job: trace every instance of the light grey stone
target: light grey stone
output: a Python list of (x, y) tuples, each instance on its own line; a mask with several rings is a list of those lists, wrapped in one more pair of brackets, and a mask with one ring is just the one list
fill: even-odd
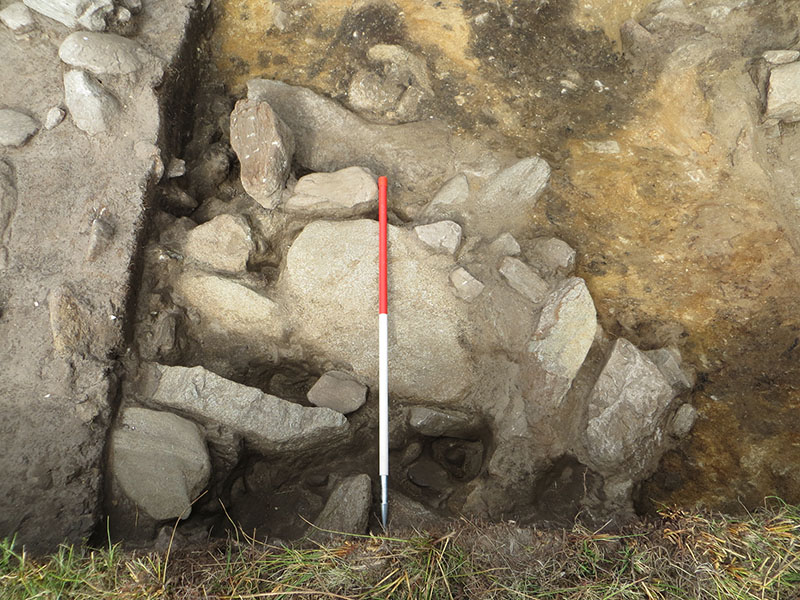
[(673, 389), (655, 365), (627, 339), (617, 339), (608, 358), (587, 400), (588, 408), (588, 422), (583, 438), (590, 461), (600, 472), (627, 473), (631, 479), (642, 475), (660, 456), (659, 450), (664, 440), (664, 421), (674, 395)]
[(424, 214), (427, 215), (434, 215), (461, 207), (468, 200), (470, 190), (468, 180), (466, 176), (462, 174), (458, 174), (446, 182), (435, 195), (426, 208)]
[(541, 195), (547, 186), (550, 178), (550, 168), (546, 161), (536, 156), (523, 159), (498, 173), (486, 184), (482, 192), (478, 194), (471, 204), (472, 221), (481, 233), (488, 236), (496, 236), (503, 232), (518, 233), (525, 229)]
[[(376, 285), (378, 228), (373, 220), (338, 221), (315, 221), (306, 226), (290, 247), (278, 285), (287, 305), (292, 307), (291, 317), (297, 341), (335, 364), (348, 364), (359, 379), (373, 382), (377, 374), (377, 354), (374, 347), (375, 316), (379, 290)], [(459, 338), (469, 339), (473, 330), (460, 301), (452, 294), (449, 274), (456, 267), (450, 255), (431, 252), (419, 243), (414, 232), (389, 225), (388, 229), (389, 259), (392, 287), (389, 323), (389, 343), (392, 350), (392, 367), (389, 374), (390, 389), (403, 396), (424, 398), (440, 402), (455, 402), (464, 396), (473, 377), (468, 353)]]
[(472, 439), (476, 433), (475, 422), (464, 414), (458, 412), (419, 406), (410, 408), (408, 420), (410, 427), (419, 434), (431, 437), (439, 437), (443, 436), (466, 439)]
[(397, 82), (391, 81), (368, 69), (361, 69), (354, 74), (348, 87), (348, 104), (356, 111), (368, 117), (386, 117), (396, 107), (400, 97), (404, 90)]
[(531, 263), (541, 275), (547, 278), (560, 278), (570, 275), (574, 268), (575, 264), (576, 252), (565, 242), (557, 238), (539, 238), (534, 240), (529, 250), (526, 254)]
[(500, 264), (499, 271), (513, 289), (535, 304), (539, 303), (544, 299), (549, 287), (548, 284), (527, 265), (518, 259), (512, 257), (506, 256)]
[(514, 236), (506, 232), (498, 236), (490, 245), (490, 251), (494, 254), (502, 256), (518, 256), (521, 252), (520, 246)]
[(274, 208), (280, 200), (279, 192), (283, 189), (290, 170), (295, 145), (293, 133), (267, 102), (245, 99), (237, 102), (231, 115), (230, 126), (231, 145), (236, 153), (241, 165), (241, 179), (244, 190), (265, 208)]
[(458, 267), (450, 273), (450, 280), (454, 287), (456, 295), (460, 298), (468, 302), (476, 298), (484, 289), (484, 284), (470, 274), (467, 270), (462, 267)]
[(67, 113), (60, 107), (56, 106), (49, 109), (46, 115), (44, 125), (47, 130), (51, 130), (60, 124), (64, 119)]
[(329, 449), (346, 440), (348, 433), (348, 423), (343, 415), (327, 408), (309, 408), (266, 394), (259, 390), (223, 378), (201, 367), (188, 368), (153, 365), (154, 371), (150, 402), (190, 415), (204, 424), (222, 426), (242, 437), (252, 449), (266, 455), (295, 454), (311, 450)]
[(685, 403), (677, 410), (670, 425), (670, 429), (673, 436), (677, 438), (682, 438), (687, 436), (692, 429), (697, 418), (697, 411), (690, 403)]
[(91, 72), (96, 75), (103, 75), (107, 74), (118, 75), (133, 73), (139, 70), (152, 59), (151, 55), (135, 41), (116, 34), (80, 31), (70, 34), (62, 43), (59, 49), (59, 57), (65, 63), (73, 67)]
[(39, 129), (39, 123), (31, 117), (23, 113), (10, 109), (0, 109), (0, 146), (19, 147), (29, 140)]
[(91, 31), (104, 31), (107, 26), (106, 19), (114, 10), (113, 0), (23, 0), (26, 6), (33, 10), (59, 22), (70, 28), (82, 27)]
[(87, 259), (90, 263), (94, 261), (108, 248), (115, 233), (115, 227), (107, 210), (103, 209), (92, 221), (87, 252)]
[(452, 221), (447, 220), (415, 227), (414, 231), (419, 239), (427, 245), (437, 251), (443, 251), (453, 255), (458, 248), (461, 242), (462, 230), (459, 224)]
[(15, 2), (0, 11), (0, 22), (16, 33), (25, 33), (32, 30), (35, 25), (31, 12), (22, 2)]
[(690, 389), (694, 386), (694, 373), (689, 369), (684, 369), (682, 363), (680, 351), (674, 347), (668, 347), (645, 352), (645, 354), (659, 369), (677, 394)]
[(64, 75), (65, 103), (76, 126), (80, 129), (92, 135), (106, 131), (115, 119), (119, 111), (119, 103), (100, 83), (84, 71), (78, 70), (69, 70)]
[(796, 50), (771, 50), (763, 53), (763, 58), (769, 63), (776, 65), (786, 64), (797, 61), (800, 57), (800, 51)]
[(255, 246), (249, 226), (243, 217), (225, 214), (216, 217), (207, 222), (196, 227), (188, 232), (184, 246), (184, 253), (186, 258), (197, 262), (212, 270), (231, 273), (240, 273), (246, 270), (248, 259), (255, 250)]
[(297, 182), (292, 194), (283, 205), (283, 209), (288, 212), (324, 217), (335, 217), (342, 218), (365, 214), (376, 210), (378, 195), (376, 179), (370, 171), (361, 167), (350, 167), (331, 173), (314, 173), (301, 177)]
[(124, 410), (118, 426), (111, 434), (109, 461), (112, 475), (122, 492), (141, 509), (155, 520), (187, 518), (191, 512), (191, 504), (208, 483), (211, 469), (207, 448), (200, 429), (192, 422), (171, 413), (133, 407)]
[(794, 122), (800, 120), (800, 61), (777, 66), (771, 69), (769, 77), (766, 110), (765, 117), (769, 119), (778, 119), (784, 122)]
[(345, 415), (357, 410), (365, 403), (368, 390), (367, 386), (354, 379), (351, 375), (341, 371), (329, 371), (322, 375), (315, 383), (307, 394), (308, 400), (315, 406), (329, 408)]
[(309, 529), (309, 538), (318, 540), (324, 539), (337, 533), (348, 534), (364, 534), (366, 531), (372, 499), (371, 481), (369, 476), (365, 474), (348, 476), (335, 487), (323, 509), (315, 521), (315, 526)]
[(166, 172), (167, 177), (171, 179), (183, 176), (186, 172), (186, 164), (184, 160), (178, 158), (174, 158), (169, 161)]

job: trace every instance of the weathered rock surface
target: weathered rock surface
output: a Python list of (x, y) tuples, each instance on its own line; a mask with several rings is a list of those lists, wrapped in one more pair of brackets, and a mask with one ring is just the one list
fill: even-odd
[(461, 242), (462, 230), (459, 224), (452, 221), (440, 221), (438, 222), (425, 225), (420, 225), (414, 228), (414, 232), (421, 241), (436, 251), (454, 254), (458, 248)]
[(677, 438), (682, 438), (688, 435), (693, 427), (697, 417), (697, 411), (690, 403), (684, 403), (675, 413), (670, 424), (670, 433)]
[(366, 214), (376, 210), (378, 195), (377, 183), (373, 174), (361, 167), (350, 167), (331, 173), (314, 173), (301, 177), (297, 182), (292, 194), (283, 205), (283, 209), (288, 212), (321, 217), (332, 217), (343, 218)]
[(454, 287), (454, 291), (457, 296), (465, 301), (469, 302), (476, 298), (484, 289), (485, 285), (467, 271), (462, 267), (458, 267), (450, 273), (450, 280)]
[(111, 74), (118, 75), (134, 73), (140, 69), (149, 61), (153, 60), (152, 56), (136, 41), (111, 33), (83, 32), (73, 32), (64, 40), (59, 48), (59, 56), (62, 61), (75, 68), (85, 70), (97, 75)]
[(372, 501), (371, 480), (367, 474), (349, 476), (343, 480), (335, 487), (322, 511), (315, 521), (314, 526), (309, 531), (309, 538), (314, 539), (324, 539), (336, 533), (364, 534), (366, 530)]
[(788, 123), (800, 120), (800, 61), (773, 67), (770, 72), (765, 117), (778, 119)]
[(35, 25), (33, 18), (28, 8), (21, 2), (15, 2), (0, 11), (0, 22), (16, 33), (21, 34), (29, 31), (33, 29)]
[(574, 269), (576, 253), (567, 243), (557, 238), (537, 238), (527, 254), (530, 261), (544, 278), (552, 278), (565, 277), (571, 274)]
[(492, 253), (502, 256), (517, 256), (522, 252), (519, 244), (515, 238), (511, 234), (506, 232), (498, 236), (495, 240), (491, 242), (489, 249)]
[(538, 157), (531, 157), (522, 160), (494, 175), (479, 194), (469, 202), (470, 224), (483, 234), (489, 236), (495, 236), (507, 231), (513, 234), (521, 232), (531, 216), (539, 198), (549, 182), (550, 168), (546, 161)]
[(149, 402), (190, 415), (207, 426), (222, 426), (241, 436), (251, 448), (265, 455), (296, 454), (311, 450), (329, 449), (346, 440), (348, 433), (348, 423), (343, 415), (327, 408), (307, 408), (264, 393), (257, 389), (248, 387), (223, 378), (201, 367), (188, 368), (153, 365), (148, 384)]
[(680, 351), (676, 348), (672, 347), (667, 347), (645, 352), (645, 354), (658, 368), (677, 394), (690, 389), (694, 386), (694, 374), (689, 368), (685, 368), (682, 364)]
[(631, 478), (641, 475), (649, 468), (665, 436), (665, 418), (674, 394), (670, 384), (654, 364), (631, 343), (619, 338), (614, 344), (609, 357), (587, 401), (589, 420), (583, 438), (590, 462), (602, 471), (614, 472), (624, 471)]
[(0, 109), (0, 146), (4, 146), (17, 147), (22, 145), (36, 133), (39, 129), (39, 123), (31, 117), (18, 111), (10, 109)]
[(357, 410), (365, 403), (368, 390), (366, 386), (354, 379), (349, 374), (339, 371), (329, 371), (322, 375), (315, 383), (309, 391), (307, 395), (309, 402), (316, 406), (329, 408), (345, 415)]
[(472, 439), (475, 435), (477, 430), (475, 421), (466, 415), (455, 411), (450, 411), (420, 406), (414, 406), (409, 411), (408, 421), (411, 428), (419, 434), (431, 437), (438, 437), (445, 436), (457, 438)]
[(122, 492), (141, 509), (155, 520), (187, 518), (191, 511), (191, 504), (208, 483), (211, 471), (210, 461), (204, 438), (198, 426), (192, 422), (171, 413), (133, 407), (124, 409), (118, 426), (111, 434), (109, 459), (112, 476)]
[(197, 262), (209, 269), (230, 273), (238, 273), (246, 271), (248, 258), (256, 250), (249, 226), (244, 218), (231, 215), (220, 215), (192, 229), (187, 233), (184, 248), (186, 258)]
[(295, 144), (292, 132), (267, 102), (245, 99), (238, 101), (231, 115), (230, 127), (231, 144), (239, 159), (241, 166), (241, 178), (242, 184), (249, 195), (266, 208), (273, 208), (280, 202), (280, 195), (289, 173)]
[(776, 65), (786, 64), (797, 61), (800, 57), (800, 51), (796, 50), (771, 50), (763, 53), (762, 57), (769, 63)]
[(61, 23), (71, 28), (83, 27), (92, 31), (103, 31), (107, 26), (106, 20), (114, 10), (113, 0), (22, 0), (29, 8)]
[(466, 176), (462, 174), (458, 174), (446, 182), (436, 193), (430, 202), (426, 207), (424, 213), (427, 216), (435, 216), (445, 214), (450, 214), (452, 210), (457, 210), (462, 207), (469, 197), (470, 190), (468, 180)]
[(60, 107), (56, 106), (49, 109), (46, 115), (44, 125), (47, 130), (51, 130), (61, 123), (64, 119), (67, 113)]
[(527, 265), (518, 259), (508, 256), (506, 256), (502, 261), (499, 268), (499, 272), (513, 289), (535, 304), (541, 303), (547, 293), (549, 288), (548, 284)]
[(76, 126), (91, 135), (95, 135), (107, 130), (118, 115), (119, 109), (119, 104), (115, 97), (109, 92), (95, 79), (84, 71), (78, 70), (71, 70), (64, 73), (65, 103)]
[[(279, 285), (293, 309), (292, 317), (298, 338), (304, 345), (337, 364), (348, 364), (357, 376), (367, 381), (374, 380), (377, 373), (377, 355), (374, 349), (375, 314), (378, 291), (375, 281), (378, 257), (375, 251), (379, 229), (374, 221), (358, 220), (343, 222), (316, 221), (306, 226), (290, 247)], [(468, 353), (458, 339), (470, 335), (471, 328), (451, 290), (449, 275), (455, 266), (450, 256), (430, 253), (417, 239), (413, 232), (389, 226), (391, 315), (389, 319), (391, 356), (390, 387), (400, 395), (424, 397), (434, 401), (454, 401), (460, 399), (468, 388), (472, 377)]]

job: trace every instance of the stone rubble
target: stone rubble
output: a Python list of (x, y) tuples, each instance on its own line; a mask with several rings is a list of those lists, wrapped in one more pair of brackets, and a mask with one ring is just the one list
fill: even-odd
[(763, 53), (762, 57), (769, 63), (775, 65), (779, 65), (794, 62), (800, 59), (800, 51), (796, 50), (771, 50)]
[(365, 215), (376, 210), (378, 195), (378, 190), (375, 176), (367, 169), (360, 167), (350, 167), (331, 173), (313, 173), (302, 177), (297, 181), (292, 194), (281, 207), (287, 212), (318, 217), (333, 218), (346, 218)]
[(517, 256), (521, 254), (521, 249), (519, 244), (515, 238), (511, 234), (506, 232), (498, 236), (490, 245), (490, 251), (495, 254), (501, 256)]
[(0, 147), (4, 146), (9, 147), (18, 147), (26, 143), (39, 129), (40, 125), (35, 119), (21, 112), (10, 109), (0, 109)]
[(462, 231), (461, 226), (452, 221), (440, 221), (438, 222), (425, 225), (420, 225), (414, 228), (414, 232), (421, 241), (433, 249), (438, 252), (442, 251), (454, 255), (461, 242)]
[(340, 371), (328, 371), (319, 378), (309, 391), (307, 395), (309, 402), (315, 406), (329, 408), (346, 416), (362, 407), (366, 401), (368, 390), (367, 386), (354, 379), (350, 374)]
[(574, 271), (576, 252), (565, 242), (556, 238), (537, 238), (527, 253), (527, 257), (541, 275), (547, 279), (552, 279), (568, 277)]
[(64, 75), (65, 103), (75, 125), (80, 129), (91, 135), (96, 135), (109, 129), (117, 117), (120, 109), (118, 100), (89, 74), (80, 70), (68, 70)]
[(498, 270), (512, 288), (526, 298), (535, 304), (542, 302), (549, 289), (548, 284), (527, 265), (520, 260), (507, 255), (500, 264)]
[(424, 213), (425, 216), (435, 216), (446, 213), (451, 210), (461, 208), (468, 199), (470, 191), (469, 184), (467, 177), (462, 174), (458, 174), (445, 183), (434, 196), (430, 202), (426, 207)]

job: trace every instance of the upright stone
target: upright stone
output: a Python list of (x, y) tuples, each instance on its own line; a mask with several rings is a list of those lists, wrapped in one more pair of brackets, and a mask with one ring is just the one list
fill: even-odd
[(288, 176), (294, 151), (294, 138), (290, 130), (266, 102), (243, 99), (237, 103), (231, 115), (230, 134), (231, 144), (239, 159), (241, 166), (241, 180), (246, 192), (264, 207), (270, 209), (275, 207), (280, 201), (280, 194)]
[(315, 526), (309, 530), (309, 538), (317, 540), (324, 539), (337, 533), (350, 534), (362, 534), (366, 532), (372, 498), (371, 481), (367, 474), (348, 476), (336, 486), (322, 511), (315, 521)]

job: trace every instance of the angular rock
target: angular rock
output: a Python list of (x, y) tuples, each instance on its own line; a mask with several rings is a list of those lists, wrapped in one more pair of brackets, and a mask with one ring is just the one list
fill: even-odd
[(329, 408), (345, 415), (357, 410), (365, 403), (368, 390), (366, 386), (354, 379), (347, 373), (340, 371), (329, 371), (322, 375), (311, 388), (307, 395), (309, 402), (316, 406)]
[(31, 117), (23, 113), (10, 109), (0, 109), (0, 146), (17, 147), (22, 145), (36, 133), (39, 129), (39, 123)]
[(439, 221), (439, 222), (418, 226), (414, 228), (414, 232), (421, 241), (437, 251), (442, 251), (450, 254), (454, 254), (458, 248), (461, 242), (462, 229), (458, 224), (452, 221)]
[(65, 102), (75, 124), (80, 129), (92, 135), (106, 131), (116, 117), (119, 111), (119, 102), (100, 83), (84, 71), (72, 70), (64, 73)]
[(495, 254), (503, 256), (517, 256), (522, 252), (518, 242), (511, 234), (506, 232), (497, 237), (490, 245), (490, 251)]
[(103, 31), (107, 26), (106, 19), (114, 10), (113, 0), (22, 0), (29, 8), (61, 23), (70, 28), (82, 27), (91, 31)]
[[(377, 373), (377, 356), (374, 350), (374, 307), (378, 301), (375, 280), (378, 256), (373, 250), (378, 238), (378, 229), (372, 220), (338, 222), (316, 221), (308, 224), (295, 240), (288, 252), (285, 267), (278, 284), (291, 311), (297, 341), (335, 364), (348, 364), (361, 381), (373, 381)], [(392, 369), (389, 376), (391, 389), (407, 397), (417, 397), (439, 402), (456, 401), (463, 397), (472, 379), (471, 363), (463, 340), (468, 339), (473, 331), (459, 300), (452, 294), (449, 274), (456, 267), (449, 255), (431, 253), (420, 244), (413, 232), (389, 226), (391, 288), (391, 313), (389, 321)]]
[(438, 191), (425, 209), (424, 214), (430, 216), (440, 214), (461, 207), (468, 200), (470, 190), (468, 181), (465, 175), (458, 174), (446, 182)]
[(97, 75), (111, 74), (116, 75), (134, 73), (152, 60), (152, 56), (139, 44), (133, 40), (111, 33), (102, 33), (81, 31), (72, 33), (64, 39), (59, 49), (59, 56), (62, 61), (75, 68), (85, 70)]
[(324, 508), (315, 521), (314, 526), (309, 531), (309, 538), (317, 540), (324, 539), (337, 533), (350, 534), (362, 534), (366, 532), (372, 500), (371, 480), (367, 474), (348, 476), (338, 484), (331, 494)]
[(6, 26), (14, 32), (20, 34), (30, 31), (35, 27), (35, 23), (29, 9), (21, 2), (15, 2), (0, 11), (0, 21)]
[(227, 214), (218, 216), (205, 223), (194, 228), (188, 232), (184, 245), (184, 251), (186, 258), (197, 262), (210, 269), (230, 273), (240, 273), (246, 270), (248, 259), (255, 250), (255, 246), (249, 226), (244, 218)]
[(461, 413), (454, 411), (449, 411), (420, 406), (415, 406), (410, 409), (408, 418), (410, 427), (419, 434), (431, 437), (437, 437), (446, 436), (456, 438), (471, 439), (475, 437), (476, 429), (474, 420)]
[(168, 164), (166, 172), (167, 178), (171, 179), (183, 176), (186, 172), (186, 164), (184, 160), (177, 158), (173, 158)]
[(241, 180), (246, 192), (264, 207), (270, 209), (275, 207), (280, 199), (279, 192), (283, 189), (290, 170), (295, 143), (292, 132), (267, 102), (245, 99), (237, 102), (230, 119), (230, 134), (231, 144), (239, 159), (241, 166)]
[(774, 67), (770, 70), (765, 117), (778, 119), (784, 122), (791, 122), (800, 121), (800, 62), (795, 62)]
[(518, 259), (508, 256), (506, 256), (502, 261), (499, 268), (499, 272), (513, 289), (535, 304), (540, 303), (545, 297), (549, 288), (548, 284), (540, 277), (527, 265)]
[(664, 438), (664, 422), (674, 394), (671, 386), (654, 364), (632, 344), (624, 339), (618, 339), (613, 346), (608, 359), (587, 400), (588, 408), (588, 422), (583, 438), (589, 459), (601, 472), (625, 473), (631, 478), (640, 476), (659, 459), (658, 451)]
[(680, 439), (689, 434), (697, 418), (697, 411), (690, 403), (685, 403), (677, 410), (670, 424), (670, 431), (673, 436)]
[(47, 130), (51, 130), (61, 123), (66, 116), (66, 112), (60, 107), (56, 106), (49, 109), (46, 115), (44, 125)]
[(680, 351), (674, 347), (668, 347), (645, 352), (645, 355), (656, 365), (663, 375), (673, 388), (677, 394), (690, 389), (694, 386), (694, 374), (689, 368), (685, 369), (682, 365)]
[(123, 493), (149, 516), (156, 520), (187, 518), (191, 511), (191, 505), (208, 483), (211, 469), (207, 448), (200, 429), (193, 422), (170, 413), (138, 408), (128, 408), (123, 411), (119, 425), (111, 434), (109, 460), (112, 477)]
[(470, 209), (475, 226), (485, 235), (494, 236), (506, 231), (516, 234), (525, 228), (540, 196), (549, 182), (550, 168), (546, 161), (538, 157), (530, 157), (519, 161), (495, 175), (486, 185), (480, 194), (472, 201)]
[(393, 489), (389, 497), (388, 523), (395, 532), (400, 528), (419, 531), (424, 530), (429, 530), (436, 527), (440, 527), (446, 518), (436, 514), (423, 504), (412, 499)]
[(539, 238), (534, 241), (530, 250), (526, 253), (531, 263), (536, 267), (540, 274), (547, 278), (561, 278), (569, 275), (574, 268), (576, 253), (566, 242), (556, 238)]
[(242, 437), (252, 449), (266, 455), (282, 455), (329, 449), (346, 440), (348, 433), (348, 422), (342, 414), (327, 408), (309, 408), (266, 394), (259, 390), (223, 378), (201, 367), (188, 368), (153, 365), (152, 380), (147, 384), (151, 402), (190, 415), (207, 426), (222, 426)]
[(366, 214), (376, 209), (378, 196), (377, 181), (372, 173), (361, 167), (350, 167), (331, 173), (313, 173), (302, 177), (298, 180), (293, 192), (283, 206), (284, 211), (314, 216), (343, 218)]
[(460, 298), (468, 302), (476, 298), (484, 289), (484, 284), (474, 277), (464, 268), (460, 267), (452, 271), (450, 275), (450, 280), (454, 287), (456, 295)]
[(762, 56), (767, 62), (776, 65), (786, 64), (797, 61), (800, 57), (800, 51), (796, 50), (773, 50), (764, 52)]

